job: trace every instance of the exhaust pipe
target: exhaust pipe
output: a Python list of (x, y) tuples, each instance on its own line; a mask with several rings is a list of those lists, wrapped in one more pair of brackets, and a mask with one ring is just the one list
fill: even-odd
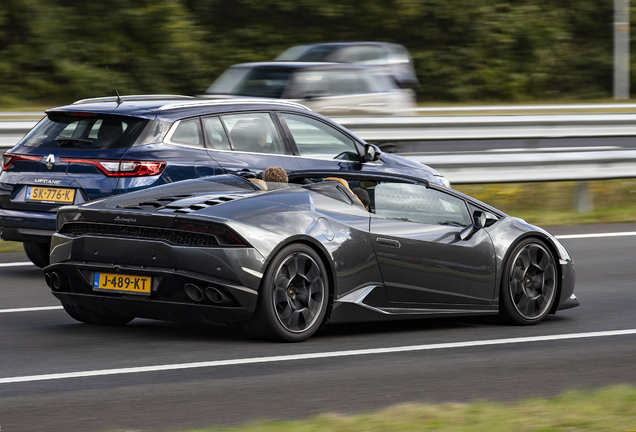
[(184, 286), (184, 290), (186, 294), (190, 299), (194, 301), (199, 302), (203, 299), (203, 293), (202, 289), (195, 285), (190, 283), (188, 283)]
[(53, 288), (53, 289), (58, 290), (60, 289), (62, 281), (60, 275), (56, 272), (52, 272), (50, 278), (51, 284)]
[(52, 288), (51, 277), (49, 273), (46, 273), (44, 274), (45, 282), (49, 288)]
[(206, 288), (205, 293), (207, 297), (212, 303), (217, 304), (228, 303), (229, 299), (222, 291), (214, 287), (210, 287)]

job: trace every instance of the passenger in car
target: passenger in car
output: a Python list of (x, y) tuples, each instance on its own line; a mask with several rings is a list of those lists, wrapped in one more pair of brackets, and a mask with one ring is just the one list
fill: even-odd
[(258, 145), (260, 146), (260, 150), (257, 152), (266, 153), (277, 153), (275, 146), (273, 142), (268, 143), (267, 140), (269, 134), (267, 126), (262, 120), (258, 119), (253, 119), (252, 123), (258, 132)]
[(286, 172), (282, 167), (278, 166), (268, 167), (263, 173), (263, 180), (267, 182), (273, 182), (288, 183), (288, 178)]
[(371, 212), (370, 207), (370, 200), (369, 195), (367, 191), (359, 187), (357, 188), (352, 189), (352, 191), (358, 198), (362, 204), (363, 204), (367, 211)]
[(279, 166), (275, 166), (273, 167), (269, 167), (263, 172), (262, 179), (268, 184), (268, 189), (272, 189), (288, 187), (288, 177), (285, 170)]

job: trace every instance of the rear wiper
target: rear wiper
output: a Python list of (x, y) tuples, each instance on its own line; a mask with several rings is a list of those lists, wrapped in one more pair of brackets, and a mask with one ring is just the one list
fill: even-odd
[(79, 138), (64, 137), (60, 137), (56, 138), (56, 140), (59, 146), (70, 145), (81, 144), (86, 145), (94, 145), (94, 142), (92, 140)]

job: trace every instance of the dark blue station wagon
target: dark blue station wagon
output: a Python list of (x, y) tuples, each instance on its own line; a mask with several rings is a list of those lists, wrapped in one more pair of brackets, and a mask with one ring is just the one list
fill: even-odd
[(70, 105), (47, 110), (45, 116), (19, 143), (4, 154), (0, 182), (0, 226), (2, 239), (23, 242), (28, 258), (41, 268), (48, 264), (50, 238), (55, 231), (56, 211), (60, 205), (76, 204), (181, 180), (240, 171), (257, 177), (268, 166), (280, 166), (288, 171), (327, 169), (401, 173), (438, 183), (447, 182), (436, 171), (426, 166), (395, 155), (383, 153), (331, 120), (295, 103), (263, 100), (197, 100), (189, 97), (153, 95), (97, 98), (82, 100)]

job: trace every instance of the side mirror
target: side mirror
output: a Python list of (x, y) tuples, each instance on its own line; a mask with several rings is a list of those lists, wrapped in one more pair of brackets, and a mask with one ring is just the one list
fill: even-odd
[(367, 144), (365, 145), (364, 156), (364, 161), (366, 162), (370, 162), (377, 161), (379, 158), (381, 154), (381, 150), (375, 145), (371, 144)]
[(499, 219), (491, 213), (477, 210), (473, 215), (473, 223), (462, 230), (459, 235), (461, 240), (466, 240), (470, 238), (474, 233), (483, 228), (488, 227), (495, 223)]
[(473, 215), (474, 222), (475, 226), (479, 228), (483, 228), (488, 227), (494, 224), (498, 219), (496, 216), (491, 213), (483, 211), (475, 211)]

